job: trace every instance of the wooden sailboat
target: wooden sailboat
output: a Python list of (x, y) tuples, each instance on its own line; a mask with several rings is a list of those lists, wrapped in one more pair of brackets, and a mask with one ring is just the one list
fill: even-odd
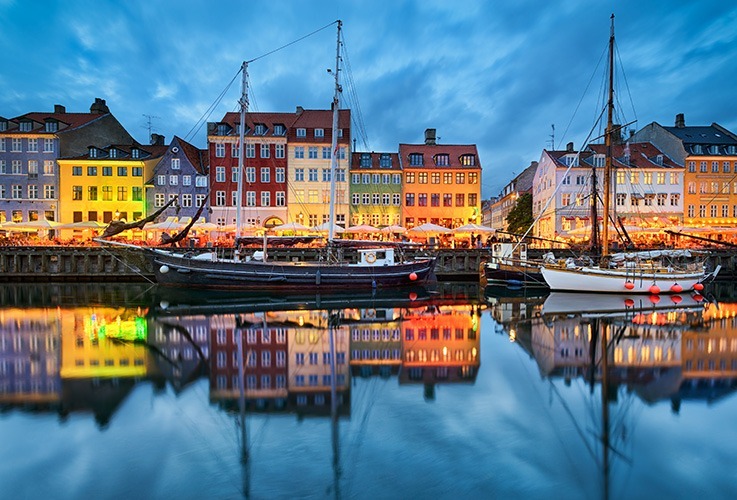
[[(620, 128), (613, 125), (614, 98), (613, 83), (614, 59), (614, 16), (612, 15), (609, 43), (608, 77), (607, 125), (604, 137), (606, 153), (603, 180), (603, 222), (601, 230), (601, 257), (598, 265), (580, 265), (573, 261), (562, 264), (544, 264), (541, 268), (542, 276), (553, 291), (570, 291), (616, 293), (677, 293), (702, 290), (704, 282), (714, 278), (719, 271), (719, 267), (708, 273), (703, 263), (699, 262), (679, 267), (663, 260), (669, 256), (667, 252), (645, 252), (613, 255), (609, 255), (609, 228), (612, 194), (612, 153), (613, 137), (615, 133), (621, 133)], [(597, 224), (592, 223), (592, 241), (598, 241)], [(596, 182), (594, 182), (594, 195), (593, 205), (596, 206)]]
[[(401, 261), (399, 250), (393, 247), (366, 248), (358, 249), (354, 258), (351, 262), (335, 257), (339, 252), (333, 252), (333, 234), (332, 225), (329, 237), (327, 258), (319, 261), (279, 262), (268, 261), (266, 251), (244, 258), (239, 252), (240, 221), (243, 187), (244, 136), (248, 103), (247, 70), (248, 62), (242, 64), (242, 92), (240, 100), (240, 123), (236, 225), (236, 246), (233, 258), (222, 258), (215, 252), (197, 254), (152, 248), (145, 249), (152, 265), (157, 282), (162, 285), (222, 289), (248, 289), (267, 290), (279, 288), (286, 289), (372, 289), (384, 287), (396, 287), (422, 284), (433, 277), (435, 258)], [(330, 72), (334, 75), (335, 88), (332, 108), (333, 114), (332, 133), (330, 220), (334, 220), (337, 159), (337, 137), (338, 117), (342, 87), (339, 81), (340, 68), (341, 22), (337, 21), (338, 29), (335, 70)]]

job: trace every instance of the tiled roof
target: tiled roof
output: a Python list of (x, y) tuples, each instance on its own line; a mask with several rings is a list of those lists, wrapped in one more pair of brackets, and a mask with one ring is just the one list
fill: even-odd
[(678, 138), (686, 145), (694, 144), (711, 145), (737, 145), (737, 139), (727, 131), (717, 124), (713, 124), (709, 126), (705, 126), (663, 127), (664, 129)]
[(481, 166), (476, 145), (455, 145), (437, 144), (433, 145), (423, 144), (399, 144), (399, 156), (404, 168), (410, 167), (409, 162), (409, 154), (422, 154), (425, 162), (425, 166), (434, 166), (432, 159), (437, 155), (447, 154), (449, 158), (449, 165), (443, 166), (447, 168), (469, 168), (461, 164), (460, 158), (465, 155), (474, 155), (476, 164), (471, 167), (480, 168)]
[[(284, 125), (288, 131), (291, 125), (298, 116), (294, 113), (266, 112), (250, 112), (246, 114), (247, 132), (249, 136), (253, 135), (256, 124), (264, 124), (267, 128), (267, 132), (266, 136), (274, 136), (274, 125)], [(230, 126), (231, 129), (228, 135), (236, 135), (236, 127), (240, 120), (240, 113), (236, 112), (228, 112), (219, 123), (224, 123)]]
[(207, 173), (207, 168), (209, 161), (208, 151), (202, 150), (178, 137), (179, 136), (174, 136), (172, 142), (177, 141), (184, 154), (198, 173), (203, 175)]
[[(330, 110), (303, 110), (297, 113), (296, 119), (292, 125), (295, 128), (305, 128), (310, 129), (319, 128), (332, 129), (333, 112)], [(350, 127), (350, 109), (339, 109), (338, 127), (345, 129)]]
[[(22, 132), (17, 128), (12, 128), (2, 133), (16, 133), (23, 134), (36, 133), (40, 134), (59, 133), (75, 129), (92, 122), (106, 115), (97, 113), (76, 113), (32, 112), (10, 119), (9, 123), (18, 123), (22, 121), (30, 120), (36, 123), (31, 131)], [(54, 120), (59, 122), (64, 125), (59, 127), (58, 132), (45, 132), (45, 123), (49, 120)]]
[[(641, 143), (636, 143), (618, 144), (612, 145), (613, 165), (614, 168), (653, 168), (657, 167), (674, 168), (681, 168), (673, 161), (650, 142), (643, 142)], [(606, 153), (606, 146), (603, 144), (593, 144), (588, 147), (593, 153), (602, 155)], [(592, 157), (588, 153), (583, 160), (590, 165), (592, 164)], [(625, 156), (628, 148), (629, 150), (629, 162), (625, 162)], [(657, 156), (662, 154), (662, 164), (657, 163)]]
[[(399, 158), (397, 153), (381, 153), (373, 152), (369, 153), (363, 152), (353, 152), (351, 160), (351, 169), (380, 169), (386, 171), (401, 170), (400, 165)], [(391, 167), (382, 167), (380, 164), (381, 157), (386, 154), (389, 154), (391, 159)], [(371, 158), (371, 167), (366, 167), (362, 166), (362, 159), (364, 154), (369, 154)]]

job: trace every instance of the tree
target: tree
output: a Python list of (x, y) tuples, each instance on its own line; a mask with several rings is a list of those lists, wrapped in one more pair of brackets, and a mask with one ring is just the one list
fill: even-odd
[(507, 230), (512, 233), (523, 234), (529, 229), (533, 222), (532, 211), (532, 195), (528, 193), (522, 195), (518, 198), (517, 202), (506, 218), (508, 226)]

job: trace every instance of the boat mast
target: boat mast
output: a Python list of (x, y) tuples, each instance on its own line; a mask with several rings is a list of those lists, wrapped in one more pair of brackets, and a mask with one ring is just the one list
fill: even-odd
[(614, 13), (611, 16), (611, 26), (609, 44), (609, 67), (608, 84), (609, 86), (607, 108), (607, 125), (605, 133), (605, 148), (606, 152), (603, 182), (604, 195), (603, 200), (603, 220), (601, 236), (602, 242), (602, 256), (609, 256), (609, 225), (611, 194), (612, 147), (612, 137), (614, 132), (613, 121), (614, 97), (613, 82), (614, 60)]
[(241, 236), (242, 224), (241, 215), (244, 168), (244, 144), (246, 124), (246, 115), (248, 107), (248, 96), (247, 71), (248, 63), (244, 61), (241, 68), (242, 78), (242, 92), (239, 100), (240, 110), (239, 140), (238, 147), (237, 191), (236, 196), (236, 219), (235, 242), (235, 259), (238, 260), (240, 254), (238, 241)]
[(333, 73), (335, 84), (334, 96), (332, 106), (333, 115), (332, 124), (331, 161), (331, 175), (329, 217), (329, 232), (328, 243), (332, 245), (334, 237), (335, 215), (336, 177), (337, 172), (338, 150), (338, 139), (337, 135), (338, 127), (340, 102), (339, 100), (342, 89), (339, 82), (340, 44), (342, 21), (337, 19), (337, 40), (336, 49), (335, 70)]

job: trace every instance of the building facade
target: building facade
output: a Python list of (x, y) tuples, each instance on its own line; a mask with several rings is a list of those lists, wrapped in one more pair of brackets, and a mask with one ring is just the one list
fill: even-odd
[(376, 227), (401, 224), (401, 199), (402, 177), (398, 155), (394, 153), (363, 153), (352, 153), (350, 173), (350, 225), (368, 224)]

